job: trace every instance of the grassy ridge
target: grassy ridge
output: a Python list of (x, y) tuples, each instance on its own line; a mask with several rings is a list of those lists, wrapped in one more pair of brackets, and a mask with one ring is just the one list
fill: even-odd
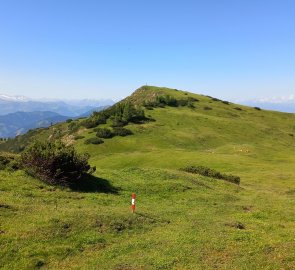
[[(0, 268), (7, 269), (216, 269), (295, 269), (295, 247), (294, 243), (295, 227), (295, 136), (295, 115), (261, 110), (234, 104), (227, 104), (212, 98), (166, 88), (144, 87), (135, 92), (128, 100), (139, 105), (160, 95), (169, 95), (179, 99), (190, 97), (200, 100), (194, 102), (195, 108), (183, 107), (168, 107), (145, 110), (145, 114), (156, 121), (142, 124), (130, 124), (126, 127), (134, 133), (130, 136), (105, 139), (102, 145), (86, 145), (84, 141), (95, 136), (94, 129), (81, 129), (76, 133), (84, 137), (75, 141), (67, 131), (67, 122), (35, 133), (33, 138), (27, 135), (27, 140), (39, 138), (48, 139), (57, 128), (63, 131), (63, 139), (74, 143), (78, 151), (91, 153), (90, 163), (98, 169), (88, 189), (77, 191), (56, 188), (44, 184), (27, 176), (21, 171), (14, 173), (0, 170)], [(241, 185), (237, 186), (227, 182), (180, 171), (184, 166), (206, 166), (226, 174), (241, 176)], [(130, 212), (130, 197), (132, 192), (137, 193), (137, 213), (133, 216)], [(107, 122), (103, 127), (108, 127), (111, 123)]]

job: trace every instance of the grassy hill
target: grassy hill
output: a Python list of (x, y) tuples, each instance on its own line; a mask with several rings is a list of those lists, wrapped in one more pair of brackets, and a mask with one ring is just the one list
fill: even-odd
[[(88, 139), (96, 137), (97, 127), (85, 128), (85, 119), (58, 124), (50, 128), (35, 130), (0, 145), (0, 150), (19, 152), (31, 141), (60, 138), (68, 143), (74, 143), (79, 152), (88, 152), (91, 156), (90, 163), (98, 169), (84, 190), (70, 190), (50, 186), (28, 176), (23, 172), (0, 171), (0, 268), (7, 269), (206, 269), (295, 269), (295, 263), (295, 154), (295, 115), (262, 110), (230, 103), (213, 98), (173, 89), (143, 86), (119, 104), (132, 103), (138, 108), (143, 107), (147, 120), (140, 123), (129, 122), (126, 127), (134, 134), (126, 137), (117, 136), (104, 140), (103, 145), (85, 144)], [(221, 172), (241, 176), (240, 186), (224, 181), (178, 170), (186, 166), (206, 166)], [(132, 191), (137, 194), (137, 212), (133, 215), (130, 211), (130, 199)], [(98, 127), (112, 129), (114, 114)], [(98, 116), (94, 115), (87, 122)]]

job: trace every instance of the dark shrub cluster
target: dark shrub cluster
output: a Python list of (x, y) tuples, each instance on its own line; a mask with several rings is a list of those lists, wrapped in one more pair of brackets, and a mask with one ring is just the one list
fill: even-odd
[(134, 123), (142, 123), (145, 121), (149, 120), (145, 115), (143, 110), (139, 107), (137, 107), (129, 102), (121, 102), (103, 111), (99, 112), (94, 112), (90, 118), (84, 120), (81, 124), (87, 128), (92, 128), (96, 127), (101, 124), (105, 124), (109, 118), (112, 122), (112, 127), (122, 127), (126, 125), (131, 122)]
[(81, 125), (88, 129), (91, 128), (97, 127), (100, 124), (105, 124), (107, 119), (106, 115), (102, 112), (101, 113), (101, 114), (97, 112), (94, 112), (91, 117), (90, 117), (86, 119), (81, 122)]
[(253, 108), (260, 111), (262, 109), (259, 107), (255, 107)]
[(208, 106), (206, 106), (205, 105), (204, 110), (212, 110), (212, 108)]
[(48, 183), (65, 186), (77, 185), (87, 173), (93, 172), (93, 170), (88, 163), (89, 155), (85, 154), (78, 154), (75, 150), (73, 146), (67, 146), (59, 140), (54, 142), (36, 142), (27, 148), (21, 155), (21, 163), (26, 172)]
[(113, 127), (113, 129), (111, 130), (107, 128), (99, 128), (93, 129), (97, 132), (96, 135), (97, 137), (102, 138), (111, 138), (115, 136), (121, 136), (123, 137), (134, 134), (132, 132), (132, 131), (126, 128), (120, 127)]
[(162, 96), (157, 96), (155, 101), (149, 101), (144, 104), (145, 108), (149, 109), (150, 110), (157, 107), (163, 107), (167, 106), (174, 107), (187, 106), (191, 108), (194, 108), (194, 104), (192, 103), (199, 101), (198, 99), (191, 97), (189, 97), (185, 99), (177, 99), (169, 95), (166, 95)]
[(96, 128), (95, 131), (97, 132), (96, 135), (97, 137), (102, 138), (112, 138), (114, 136), (111, 130), (107, 128)]
[(240, 178), (241, 177), (232, 175), (224, 174), (213, 169), (203, 166), (188, 166), (180, 170), (195, 174), (199, 174), (205, 176), (213, 178), (225, 180), (229, 182), (231, 182), (235, 184), (240, 184)]
[(178, 102), (176, 98), (170, 96), (170, 95), (167, 95), (163, 96), (158, 96), (156, 99), (156, 101), (157, 103), (169, 106), (176, 107), (178, 106)]
[(113, 132), (114, 136), (121, 136), (123, 137), (128, 136), (133, 134), (131, 130), (125, 128), (119, 127), (115, 127), (114, 129), (113, 127)]
[(101, 138), (95, 137), (91, 138), (90, 138), (86, 140), (85, 139), (85, 144), (94, 144), (96, 145), (104, 143), (104, 142)]
[(206, 96), (210, 98), (211, 98), (212, 101), (216, 101), (221, 102), (224, 104), (228, 105), (231, 103), (228, 101), (224, 101), (220, 99), (211, 97), (210, 96)]
[(234, 109), (240, 111), (241, 111), (243, 110), (239, 107), (235, 107)]

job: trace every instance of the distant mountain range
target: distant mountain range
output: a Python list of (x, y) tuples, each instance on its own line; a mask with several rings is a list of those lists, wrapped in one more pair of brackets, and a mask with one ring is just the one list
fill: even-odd
[(27, 97), (21, 96), (11, 96), (3, 94), (0, 94), (0, 115), (4, 115), (17, 112), (28, 112), (41, 111), (46, 112), (50, 111), (65, 116), (72, 117), (76, 117), (88, 112), (96, 108), (104, 106), (108, 106), (114, 104), (114, 101), (110, 100), (86, 100), (88, 99), (80, 100), (45, 100), (47, 99), (39, 100), (34, 100)]
[(64, 121), (68, 119), (68, 117), (60, 115), (54, 112), (46, 112), (37, 111), (33, 112), (18, 112), (5, 115), (0, 117), (0, 137), (8, 138), (9, 137), (13, 137), (24, 133), (30, 129), (49, 126), (52, 124)]
[[(50, 125), (65, 121), (71, 117), (61, 115), (57, 113), (48, 111), (35, 111), (33, 112), (18, 112), (12, 113), (5, 115), (0, 116), (0, 138), (9, 138), (17, 136), (25, 133), (31, 129), (50, 126)], [(102, 106), (97, 108), (92, 109), (79, 116), (74, 118), (88, 117), (95, 111), (100, 111), (104, 109), (109, 106)]]
[(99, 111), (115, 103), (111, 100), (69, 100), (65, 101), (57, 100), (35, 100), (22, 96), (11, 96), (3, 94), (0, 94), (0, 138), (10, 138), (24, 133), (31, 129), (42, 127), (47, 127), (53, 124), (64, 121), (70, 118), (88, 117), (94, 111)]

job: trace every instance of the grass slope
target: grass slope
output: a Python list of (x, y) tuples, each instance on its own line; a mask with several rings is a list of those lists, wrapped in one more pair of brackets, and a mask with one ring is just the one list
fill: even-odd
[[(136, 91), (129, 99), (138, 106), (158, 95), (168, 94), (179, 99), (189, 97), (197, 98), (194, 109), (186, 107), (169, 107), (146, 110), (146, 114), (156, 121), (143, 124), (128, 124), (134, 135), (126, 137), (115, 137), (100, 145), (86, 145), (83, 141), (96, 135), (92, 129), (81, 129), (77, 133), (85, 138), (75, 141), (77, 150), (91, 154), (91, 164), (99, 168), (84, 190), (74, 191), (51, 187), (27, 176), (21, 171), (14, 173), (6, 171), (0, 172), (0, 268), (7, 269), (235, 269), (295, 269), (295, 263), (295, 180), (295, 115), (261, 110), (233, 104), (227, 104), (212, 98), (166, 88), (144, 87)], [(183, 172), (178, 169), (188, 165), (204, 165), (225, 173), (238, 174), (241, 178), (241, 186)], [(73, 142), (71, 135), (66, 132), (68, 124), (64, 123), (50, 128), (32, 132), (9, 144), (37, 139), (46, 139), (58, 130), (64, 135), (64, 139)], [(133, 216), (130, 212), (130, 197), (132, 192), (137, 193), (137, 213)], [(210, 106), (211, 110), (203, 109)]]

